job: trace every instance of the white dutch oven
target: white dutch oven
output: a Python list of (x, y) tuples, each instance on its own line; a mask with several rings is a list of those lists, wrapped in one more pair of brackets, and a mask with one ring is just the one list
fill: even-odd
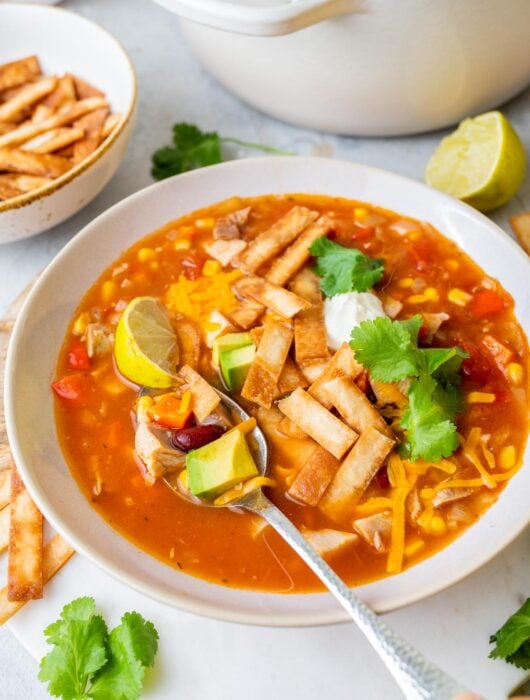
[(368, 135), (395, 135), (437, 129), (503, 103), (530, 82), (530, 0), (156, 0), (159, 4), (181, 16), (183, 34), (204, 66), (226, 87), (258, 109), (284, 120), (312, 128), (347, 134)]

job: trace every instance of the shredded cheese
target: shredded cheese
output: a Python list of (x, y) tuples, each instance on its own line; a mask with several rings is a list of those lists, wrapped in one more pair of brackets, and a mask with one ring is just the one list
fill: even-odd
[(467, 437), (462, 439), (462, 449), (463, 455), (467, 460), (473, 464), (481, 476), (483, 484), (488, 488), (492, 489), (496, 487), (496, 482), (490, 473), (486, 470), (481, 461), (477, 450), (481, 436), (481, 428), (477, 427), (473, 427), (470, 431)]
[(405, 530), (406, 526), (405, 515), (405, 501), (411, 489), (407, 477), (404, 463), (397, 454), (392, 454), (389, 459), (388, 464), (388, 473), (390, 482), (394, 487), (392, 497), (393, 511), (391, 537), (391, 541), (387, 563), (387, 571), (390, 573), (396, 573), (401, 571), (403, 564), (405, 541)]

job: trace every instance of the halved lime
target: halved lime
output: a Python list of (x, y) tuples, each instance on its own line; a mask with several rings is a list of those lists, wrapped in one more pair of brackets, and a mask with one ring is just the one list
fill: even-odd
[(136, 297), (128, 304), (121, 317), (117, 326), (114, 351), (117, 367), (122, 375), (137, 385), (156, 388), (166, 388), (175, 384), (176, 365), (178, 361), (178, 344), (165, 307), (154, 297)]
[(526, 159), (523, 145), (513, 127), (503, 114), (497, 111), (492, 111), (463, 121), (453, 133), (443, 139), (432, 155), (427, 165), (425, 177), (427, 183), (464, 201), (482, 211), (489, 211), (504, 204), (515, 195), (525, 177)]

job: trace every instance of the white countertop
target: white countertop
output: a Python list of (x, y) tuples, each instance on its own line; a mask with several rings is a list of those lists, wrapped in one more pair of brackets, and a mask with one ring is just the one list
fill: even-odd
[[(104, 25), (122, 42), (135, 64), (139, 81), (139, 109), (134, 135), (125, 161), (105, 191), (75, 217), (45, 234), (17, 243), (0, 246), (0, 314), (32, 278), (40, 271), (73, 235), (98, 214), (127, 195), (151, 183), (150, 154), (170, 138), (170, 126), (176, 121), (189, 121), (224, 134), (308, 155), (324, 155), (366, 163), (421, 179), (425, 163), (441, 134), (389, 139), (360, 139), (330, 136), (281, 124), (248, 108), (215, 84), (196, 62), (179, 36), (177, 18), (147, 0), (70, 0), (62, 4)], [(453, 643), (462, 647), (462, 668), (465, 664), (466, 646), (478, 647), (480, 654), (472, 659), (484, 659), (484, 668), (479, 671), (491, 679), (512, 679), (512, 673), (499, 662), (487, 661), (487, 631), (492, 632), (529, 596), (530, 536), (529, 530), (490, 564), (448, 591), (415, 606), (389, 615), (389, 620), (403, 634), (441, 665), (444, 661), (444, 646)], [(399, 697), (373, 653), (359, 643), (359, 637), (351, 631), (352, 655), (366, 655), (366, 671), (363, 678), (353, 677), (348, 688), (304, 683), (304, 673), (300, 673), (295, 684), (269, 670), (250, 669), (249, 678), (233, 685), (221, 691), (216, 679), (175, 689), (175, 697), (191, 700), (207, 697), (239, 700), (248, 697), (290, 698), (294, 692), (305, 700), (321, 698), (324, 692), (334, 699)], [(4, 700), (48, 697), (36, 679), (37, 665), (6, 629), (0, 629), (0, 697)], [(333, 641), (336, 635), (342, 645), (349, 637), (344, 628), (331, 627), (304, 631), (315, 661), (333, 678)], [(530, 155), (530, 89), (507, 105), (504, 111), (519, 131)], [(508, 216), (530, 208), (530, 183), (528, 178), (515, 200), (492, 216), (506, 230)], [(488, 623), (478, 628), (470, 624), (468, 639), (451, 640), (450, 621), (452, 616), (472, 620), (489, 618)], [(260, 655), (267, 654), (265, 643), (274, 645), (275, 634), (282, 638), (292, 633), (286, 630), (257, 630), (253, 633)], [(236, 627), (212, 622), (220, 641), (225, 636), (228, 643)], [(293, 668), (312, 663), (312, 658), (298, 659), (293, 645)], [(424, 616), (426, 625), (411, 625), (411, 615)], [(262, 691), (257, 695), (249, 684), (251, 679), (262, 684)], [(230, 147), (230, 157), (245, 155), (235, 147)], [(5, 556), (0, 569), (0, 581), (4, 576)], [(457, 668), (447, 669), (456, 674)]]

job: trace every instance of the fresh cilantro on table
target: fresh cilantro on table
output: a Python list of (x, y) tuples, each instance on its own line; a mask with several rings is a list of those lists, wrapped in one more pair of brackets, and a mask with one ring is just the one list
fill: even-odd
[(204, 132), (195, 125), (183, 122), (173, 125), (172, 136), (173, 145), (164, 147), (155, 151), (152, 157), (153, 166), (151, 172), (154, 179), (159, 180), (187, 171), (222, 162), (223, 158), (221, 147), (222, 143), (231, 143), (270, 153), (285, 155), (293, 154), (267, 146), (247, 142), (234, 138), (222, 137), (216, 132)]
[(495, 644), (495, 648), (490, 652), (490, 658), (501, 658), (514, 665), (520, 668), (526, 669), (530, 669), (530, 598), (528, 598), (518, 611), (512, 615), (498, 631), (490, 637), (490, 643)]
[(40, 662), (39, 680), (48, 683), (48, 690), (51, 695), (66, 700), (135, 700), (139, 698), (147, 668), (153, 666), (158, 644), (158, 635), (152, 623), (144, 620), (137, 612), (125, 613), (120, 624), (109, 633), (105, 621), (96, 611), (94, 600), (88, 596), (74, 600), (64, 607), (58, 620), (47, 627), (44, 633), (49, 644), (54, 647)]
[(401, 446), (401, 452), (412, 459), (422, 458), (433, 461), (450, 456), (458, 447), (455, 418), (460, 408), (460, 394), (458, 388), (460, 377), (458, 373), (461, 363), (468, 355), (458, 347), (422, 349), (418, 347), (418, 334), (423, 322), (421, 316), (417, 315), (405, 321), (393, 321), (386, 317), (364, 322), (352, 330), (350, 345), (354, 351), (356, 359), (369, 371), (372, 378), (384, 382), (393, 382), (410, 379), (408, 391), (408, 405), (400, 423), (405, 432), (405, 439)]
[(320, 286), (323, 293), (327, 298), (338, 294), (352, 292), (364, 292), (380, 281), (384, 273), (384, 268), (382, 259), (371, 258), (355, 248), (347, 248), (336, 243), (323, 236), (313, 242), (309, 250), (316, 259), (315, 271), (321, 278)]

